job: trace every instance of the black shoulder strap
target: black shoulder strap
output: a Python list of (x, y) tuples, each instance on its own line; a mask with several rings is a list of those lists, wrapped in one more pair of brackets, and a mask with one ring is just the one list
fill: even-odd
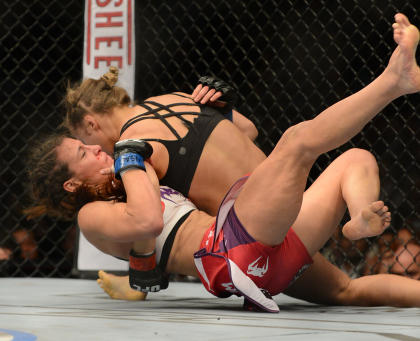
[[(124, 133), (126, 129), (130, 127), (133, 124), (142, 120), (149, 119), (160, 119), (170, 130), (178, 139), (180, 138), (178, 134), (174, 128), (170, 125), (164, 117), (158, 113), (158, 111), (163, 109), (161, 105), (155, 109), (153, 109), (144, 102), (145, 103), (138, 104), (149, 111), (146, 112), (138, 115), (137, 115), (130, 119), (125, 123), (121, 129), (120, 134), (120, 136)], [(153, 117), (146, 117), (146, 115), (150, 115), (151, 114), (155, 116)], [(170, 111), (170, 109), (168, 108), (164, 108), (165, 110)]]
[[(181, 112), (173, 111), (170, 107), (181, 106), (198, 106), (194, 103), (173, 103), (168, 105), (164, 105), (160, 103), (152, 101), (145, 101), (139, 105), (148, 110), (147, 112), (137, 115), (126, 122), (121, 129), (120, 136), (124, 133), (125, 130), (133, 124), (142, 120), (149, 119), (160, 119), (174, 135), (178, 139), (182, 139), (177, 132), (169, 123), (166, 119), (168, 117), (176, 116), (185, 124), (189, 127), (192, 125), (190, 121), (186, 120), (182, 115), (188, 114), (191, 115), (197, 115), (200, 113), (191, 111), (187, 112)], [(162, 110), (169, 112), (166, 114), (159, 114), (158, 112)], [(157, 106), (153, 109), (147, 104), (151, 104)], [(181, 97), (185, 97), (187, 96), (178, 95)], [(153, 115), (153, 117), (147, 116), (148, 115)]]
[(157, 113), (155, 114), (159, 115), (162, 119), (162, 121), (165, 120), (165, 122), (164, 122), (168, 127), (169, 129), (169, 124), (165, 119), (166, 117), (175, 116), (176, 116), (183, 122), (188, 126), (190, 126), (191, 122), (185, 119), (182, 115), (185, 114), (197, 114), (199, 113), (189, 112), (177, 112), (170, 109), (170, 107), (185, 105), (196, 106), (196, 104), (190, 103), (175, 103), (168, 105), (163, 105), (160, 103), (152, 101), (146, 101), (145, 103), (151, 104), (156, 106), (159, 108), (167, 111), (174, 115), (166, 114), (161, 115)]
[[(158, 266), (164, 271), (165, 271), (171, 250), (177, 233), (180, 227), (189, 216), (195, 209), (191, 209), (193, 210), (189, 211), (180, 218), (175, 225), (169, 234), (165, 241)], [(114, 256), (116, 258), (125, 261), (129, 262), (129, 259), (122, 258)]]
[(191, 97), (185, 95), (175, 92), (174, 92), (170, 94), (185, 98), (191, 99)]
[(155, 110), (154, 110), (149, 106), (146, 104), (151, 104), (156, 106), (158, 110), (164, 110), (170, 112), (168, 113), (173, 113), (173, 112), (169, 107), (156, 102), (149, 101), (145, 101), (144, 103), (143, 101), (143, 106), (147, 108), (149, 112), (153, 112), (153, 115), (157, 118), (161, 120), (174, 135), (177, 139), (181, 139), (181, 138), (177, 132), (169, 123), (166, 119), (167, 115), (166, 114), (162, 115), (160, 114)]
[(177, 232), (180, 227), (188, 217), (194, 210), (193, 208), (192, 210), (188, 212), (179, 219), (166, 239), (166, 240), (162, 249), (161, 257), (160, 258), (159, 266), (164, 272), (169, 258), (169, 257), (175, 238)]

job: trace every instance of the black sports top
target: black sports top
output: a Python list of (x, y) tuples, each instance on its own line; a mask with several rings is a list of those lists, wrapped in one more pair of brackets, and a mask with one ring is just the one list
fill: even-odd
[[(152, 101), (145, 101), (137, 105), (149, 110), (132, 118), (125, 123), (120, 131), (120, 137), (125, 130), (133, 124), (145, 119), (158, 119), (167, 126), (176, 138), (176, 140), (166, 140), (147, 138), (142, 140), (160, 142), (165, 146), (169, 154), (169, 162), (167, 171), (164, 177), (160, 180), (160, 184), (173, 188), (187, 197), (191, 184), (194, 175), (205, 144), (210, 135), (219, 122), (227, 118), (216, 109), (208, 106), (200, 105), (193, 103), (175, 103), (167, 105)], [(169, 123), (165, 118), (174, 116), (179, 118), (185, 125), (188, 129), (187, 133), (182, 139), (177, 132)], [(200, 106), (200, 112), (177, 112), (170, 109), (177, 106)], [(187, 114), (196, 116), (192, 123), (182, 116)], [(181, 97), (190, 98), (180, 94), (174, 93), (173, 94)], [(168, 113), (162, 114), (157, 112), (163, 110)], [(149, 105), (153, 105), (157, 107), (153, 110)], [(154, 116), (146, 116), (151, 114)]]

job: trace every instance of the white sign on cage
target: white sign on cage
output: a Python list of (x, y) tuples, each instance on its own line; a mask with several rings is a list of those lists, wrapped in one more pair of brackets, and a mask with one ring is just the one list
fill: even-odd
[[(109, 66), (115, 66), (119, 68), (119, 79), (117, 85), (126, 89), (131, 98), (134, 98), (135, 56), (134, 8), (135, 0), (85, 0), (84, 46), (83, 65), (83, 78), (99, 78), (108, 71)], [(102, 252), (88, 242), (84, 236), (80, 233), (77, 261), (77, 270), (83, 271), (104, 270), (128, 270), (128, 263), (117, 259)]]
[(98, 78), (103, 74), (108, 71), (109, 66), (114, 66), (118, 67), (120, 71), (118, 85), (126, 89), (132, 99), (134, 94), (135, 58), (134, 8), (135, 0), (85, 0), (85, 7), (84, 53), (83, 60), (83, 78)]

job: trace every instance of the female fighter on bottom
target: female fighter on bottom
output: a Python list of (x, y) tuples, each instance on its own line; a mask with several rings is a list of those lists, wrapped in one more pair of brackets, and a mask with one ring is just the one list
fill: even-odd
[[(112, 162), (98, 147), (86, 146), (75, 140), (63, 138), (54, 150), (59, 164), (68, 168), (83, 194), (89, 193), (93, 195), (78, 213), (79, 226), (89, 241), (105, 252), (121, 258), (128, 258), (132, 243), (145, 238), (157, 237), (170, 240), (174, 235), (169, 232), (174, 226), (179, 228), (169, 253), (166, 271), (200, 277), (206, 288), (218, 296), (224, 297), (233, 293), (246, 296), (249, 300), (267, 311), (279, 311), (274, 302), (262, 294), (257, 288), (265, 289), (272, 296), (286, 289), (299, 270), (312, 262), (311, 258), (327, 240), (339, 222), (347, 204), (352, 218), (344, 227), (347, 236), (354, 239), (380, 234), (389, 224), (390, 216), (384, 204), (373, 199), (377, 183), (377, 173), (347, 168), (336, 171), (341, 166), (333, 163), (304, 194), (306, 180), (311, 166), (319, 155), (343, 144), (355, 135), (386, 105), (399, 96), (420, 91), (420, 71), (414, 58), (419, 36), (418, 30), (410, 24), (405, 16), (398, 14), (394, 26), (394, 39), (398, 44), (384, 72), (364, 89), (330, 107), (312, 120), (303, 122), (288, 129), (267, 159), (248, 177), (240, 179), (229, 192), (220, 208), (217, 219), (193, 208), (190, 203), (174, 191), (166, 187), (156, 190), (157, 178), (153, 172), (144, 172), (143, 158), (150, 156), (146, 143), (120, 140), (116, 145), (116, 174), (122, 177), (127, 199), (119, 202), (120, 195), (104, 196), (104, 190), (91, 189), (104, 183), (97, 175), (99, 170)], [(390, 275), (375, 275), (347, 281), (345, 288), (331, 288), (334, 293), (325, 303), (362, 305), (420, 306), (420, 283), (406, 278)], [(317, 288), (318, 282), (304, 283), (310, 269), (300, 278), (298, 290), (307, 285)], [(130, 158), (136, 161), (122, 168), (121, 161)], [(368, 164), (373, 162), (361, 151), (359, 156)], [(82, 167), (88, 157), (92, 165), (87, 170)], [(327, 277), (319, 286), (320, 292), (330, 289), (322, 286)], [(114, 192), (118, 186), (114, 184), (107, 188)], [(346, 153), (338, 159), (344, 165)], [(288, 291), (292, 294), (296, 287), (292, 286)], [(165, 208), (163, 218), (161, 199)], [(143, 196), (136, 195), (141, 188)], [(163, 248), (162, 257), (168, 252)]]

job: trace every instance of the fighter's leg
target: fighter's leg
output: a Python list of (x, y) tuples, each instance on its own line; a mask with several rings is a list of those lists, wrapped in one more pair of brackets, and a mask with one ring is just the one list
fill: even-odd
[(356, 134), (381, 110), (394, 99), (404, 94), (420, 90), (420, 84), (417, 80), (420, 71), (415, 61), (414, 52), (418, 42), (418, 30), (409, 25), (405, 27), (402, 15), (397, 15), (397, 23), (402, 27), (400, 36), (396, 40), (399, 45), (393, 55), (386, 70), (370, 84), (355, 94), (331, 106), (312, 120), (306, 121), (288, 129), (282, 137), (270, 155), (253, 173), (244, 187), (235, 204), (235, 208), (240, 220), (244, 223), (248, 231), (255, 239), (270, 245), (276, 244), (282, 241), (289, 227), (297, 217), (302, 201), (304, 188), (309, 170), (317, 156), (341, 145), (346, 142)]
[[(376, 202), (379, 192), (379, 183), (377, 167), (373, 157), (365, 151), (357, 151), (353, 150), (336, 159), (304, 195), (303, 193), (306, 184), (309, 171), (318, 154), (308, 149), (294, 137), (294, 131), (285, 133), (270, 156), (253, 172), (236, 201), (235, 208), (237, 215), (252, 236), (257, 240), (269, 245), (273, 245), (281, 243), (289, 228), (293, 226), (307, 248), (310, 254), (314, 254), (329, 238), (334, 228), (339, 224), (346, 208), (346, 200), (349, 201), (349, 206), (352, 217), (351, 225), (354, 237), (357, 231), (359, 237), (381, 233), (385, 229), (384, 219), (389, 219), (389, 213), (385, 213), (388, 209), (380, 202)], [(362, 212), (369, 216), (368, 220), (361, 216)]]
[[(301, 209), (296, 220), (293, 224), (293, 228), (304, 244), (311, 255), (318, 251), (330, 237), (341, 221), (346, 210), (348, 207), (351, 219), (346, 225), (351, 227), (351, 232), (361, 238), (382, 233), (385, 228), (389, 226), (390, 216), (388, 209), (381, 201), (377, 201), (379, 194), (379, 180), (378, 167), (374, 156), (366, 150), (358, 149), (351, 149), (338, 157), (327, 167), (310, 187), (305, 191)], [(370, 216), (367, 221), (363, 216)], [(371, 211), (373, 206), (375, 210)]]
[(118, 276), (104, 272), (101, 269), (98, 273), (98, 277), (97, 282), (102, 289), (113, 299), (128, 300), (146, 300), (147, 293), (142, 292), (132, 289), (129, 284), (129, 280), (128, 276)]
[(303, 275), (284, 292), (285, 294), (314, 303), (334, 305), (375, 306), (379, 306), (383, 305), (401, 307), (420, 307), (420, 282), (410, 278), (396, 275), (384, 274), (364, 276), (356, 279), (352, 279), (346, 274), (335, 266), (328, 262), (321, 254), (317, 253), (314, 257), (314, 263)]
[(351, 279), (347, 274), (331, 263), (322, 255), (320, 253), (316, 253), (313, 257), (313, 264), (291, 285), (284, 291), (284, 294), (313, 303), (329, 305), (341, 305), (345, 304), (344, 295), (350, 283)]
[[(350, 239), (358, 239), (379, 234), (389, 225), (390, 215), (383, 203), (377, 200), (379, 192), (379, 180), (377, 173), (376, 163), (368, 160), (374, 158), (369, 154), (359, 150), (356, 157), (354, 149), (350, 154), (346, 153), (333, 162), (305, 194), (301, 211), (293, 226), (304, 241), (308, 240), (314, 242), (316, 238), (326, 232), (327, 239), (331, 230), (335, 228), (342, 214), (343, 198), (347, 205), (352, 219), (343, 228), (344, 235)], [(404, 56), (400, 51), (401, 47), (398, 47), (391, 59), (389, 69), (400, 66), (399, 74), (410, 74), (415, 81), (418, 69), (417, 65), (413, 63), (414, 57), (408, 51), (414, 52), (418, 37), (418, 31), (414, 26), (410, 25), (407, 18), (401, 14), (397, 14), (394, 26), (394, 35), (397, 42), (408, 52)], [(398, 62), (399, 59), (404, 59), (404, 63)], [(311, 229), (307, 228), (310, 223)], [(405, 66), (407, 70), (403, 71)]]
[(419, 30), (415, 26), (411, 24), (406, 16), (400, 13), (395, 15), (395, 23), (392, 25), (394, 34), (394, 40), (398, 45), (391, 57), (388, 65), (384, 72), (388, 76), (393, 77), (398, 80), (398, 87), (401, 94), (405, 94), (414, 93), (420, 91), (420, 69), (415, 60), (415, 55), (419, 40)]
[(375, 236), (381, 234), (390, 225), (391, 219), (391, 214), (388, 210), (388, 207), (384, 205), (384, 201), (374, 201), (358, 211), (357, 215), (351, 215), (352, 219), (343, 226), (343, 235), (351, 240), (355, 240)]

